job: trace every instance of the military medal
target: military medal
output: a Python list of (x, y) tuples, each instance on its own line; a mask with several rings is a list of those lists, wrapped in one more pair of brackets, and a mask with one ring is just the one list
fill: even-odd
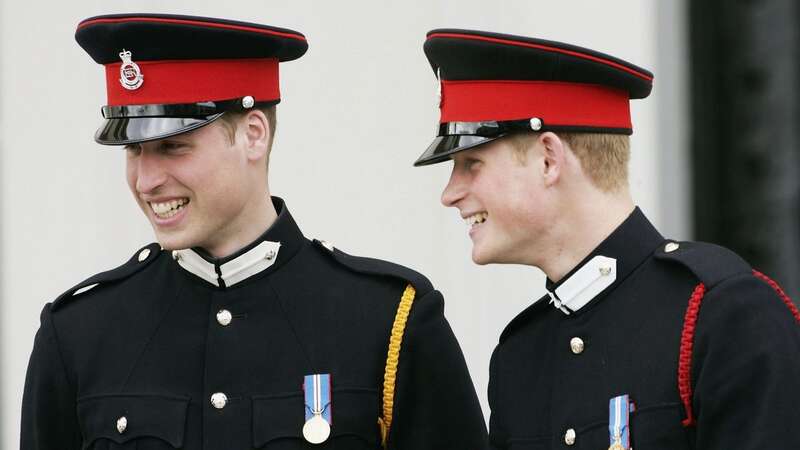
[(609, 402), (609, 435), (610, 443), (609, 450), (630, 450), (630, 438), (629, 417), (634, 408), (633, 404), (630, 399), (628, 394), (612, 398)]
[(609, 447), (609, 450), (627, 450), (620, 441), (622, 440), (618, 438), (614, 438), (616, 439), (613, 444)]
[(304, 391), (305, 419), (305, 423), (302, 430), (304, 438), (310, 443), (315, 444), (319, 444), (327, 440), (330, 435), (332, 422), (331, 409), (331, 378), (330, 374), (314, 374), (305, 376), (303, 385)]
[(122, 63), (120, 67), (120, 78), (119, 80), (122, 87), (128, 90), (137, 90), (143, 83), (143, 75), (138, 65), (132, 61), (132, 53), (123, 49), (123, 51), (119, 53)]

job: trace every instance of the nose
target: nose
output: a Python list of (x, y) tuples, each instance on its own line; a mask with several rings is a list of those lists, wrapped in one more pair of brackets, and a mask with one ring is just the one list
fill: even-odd
[(454, 165), (448, 184), (445, 187), (442, 193), (440, 201), (445, 207), (454, 207), (459, 201), (463, 199), (467, 191), (466, 187), (467, 184), (464, 176), (457, 171), (457, 167)]
[(147, 194), (151, 194), (166, 182), (166, 173), (161, 163), (159, 156), (154, 152), (148, 151), (148, 149), (143, 149), (136, 159), (135, 165), (136, 189), (139, 193)]

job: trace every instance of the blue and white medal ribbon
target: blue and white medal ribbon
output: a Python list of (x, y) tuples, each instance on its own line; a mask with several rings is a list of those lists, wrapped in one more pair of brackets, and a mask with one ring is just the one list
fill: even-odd
[(633, 405), (630, 400), (629, 395), (626, 394), (612, 398), (609, 402), (609, 433), (610, 445), (609, 450), (630, 450), (630, 433), (629, 420)]
[(303, 436), (310, 443), (315, 444), (319, 444), (327, 440), (330, 435), (332, 422), (331, 401), (331, 378), (330, 374), (314, 374), (305, 376), (303, 385), (304, 393), (305, 417), (305, 423), (303, 427)]

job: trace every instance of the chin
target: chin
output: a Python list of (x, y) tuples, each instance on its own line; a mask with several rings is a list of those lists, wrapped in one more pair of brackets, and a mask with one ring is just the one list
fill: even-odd
[(514, 250), (516, 249), (507, 247), (491, 248), (484, 246), (474, 245), (472, 252), (472, 259), (474, 263), (478, 265), (499, 264), (525, 264), (521, 259), (519, 253)]
[(486, 265), (495, 262), (489, 253), (488, 254), (485, 250), (483, 251), (477, 247), (473, 247), (472, 255), (472, 259), (475, 264), (480, 265)]
[(172, 250), (180, 250), (198, 246), (197, 245), (190, 236), (186, 236), (181, 233), (160, 233), (156, 231), (156, 238), (161, 247), (165, 250), (171, 251)]

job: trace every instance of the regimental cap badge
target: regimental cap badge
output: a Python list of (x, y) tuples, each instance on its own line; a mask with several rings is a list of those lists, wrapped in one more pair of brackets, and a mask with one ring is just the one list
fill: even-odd
[(120, 83), (124, 89), (135, 90), (142, 86), (143, 82), (143, 75), (138, 65), (132, 61), (132, 53), (124, 49), (119, 54), (122, 61), (120, 68)]

